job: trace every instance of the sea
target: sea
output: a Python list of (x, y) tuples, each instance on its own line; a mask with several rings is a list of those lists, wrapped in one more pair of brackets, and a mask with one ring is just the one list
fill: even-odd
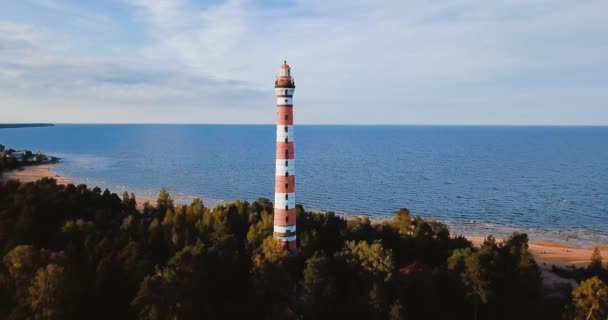
[[(447, 223), (454, 234), (506, 236), (514, 231), (527, 232), (533, 240), (567, 241), (575, 245), (608, 245), (608, 127), (510, 126), (368, 126), (300, 125), (295, 127), (296, 202), (308, 210), (331, 211), (347, 216), (365, 216), (378, 220), (392, 217), (399, 208), (407, 208), (415, 215)], [(185, 203), (199, 197), (209, 206), (236, 199), (252, 201), (261, 197), (273, 199), (276, 130), (274, 125), (57, 125), (52, 127), (0, 129), (0, 143), (12, 148), (39, 151), (62, 158), (55, 171), (80, 183), (109, 189), (119, 194), (126, 190), (140, 197), (154, 199), (160, 188), (165, 187), (177, 201)]]

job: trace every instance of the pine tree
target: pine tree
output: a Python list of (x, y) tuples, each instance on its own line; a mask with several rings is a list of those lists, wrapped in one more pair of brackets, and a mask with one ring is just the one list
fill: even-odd
[(591, 262), (588, 268), (593, 272), (596, 272), (601, 270), (603, 265), (603, 258), (599, 249), (599, 248), (596, 247), (593, 252), (591, 258)]
[(608, 285), (597, 277), (593, 277), (582, 282), (580, 286), (573, 292), (573, 300), (575, 313), (573, 320), (606, 320), (608, 317)]
[(174, 208), (174, 204), (173, 200), (170, 195), (167, 191), (165, 187), (162, 187), (160, 191), (159, 192), (157, 200), (157, 207), (159, 212), (164, 213), (169, 209), (173, 209)]
[(48, 264), (47, 266), (39, 269), (29, 288), (30, 300), (30, 306), (36, 319), (60, 319), (64, 317), (68, 301), (66, 278), (63, 267), (55, 264)]
[(467, 292), (467, 296), (473, 305), (473, 319), (477, 320), (480, 304), (485, 304), (489, 301), (491, 285), (488, 272), (484, 267), (480, 259), (480, 252), (472, 252), (470, 248), (469, 248), (455, 250), (448, 261), (448, 266), (451, 271), (460, 274), (461, 282)]

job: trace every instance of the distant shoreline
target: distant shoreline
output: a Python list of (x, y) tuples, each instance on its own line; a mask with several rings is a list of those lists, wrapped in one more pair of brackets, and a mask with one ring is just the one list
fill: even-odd
[(22, 124), (0, 124), (0, 129), (4, 129), (23, 128), (44, 127), (51, 127), (56, 125), (49, 123), (24, 123)]
[[(395, 124), (390, 123), (380, 124), (348, 123), (299, 123), (298, 126), (313, 127), (425, 127), (448, 128), (514, 128), (512, 129), (522, 128), (608, 128), (608, 124), (415, 124), (411, 123)], [(103, 122), (98, 123), (92, 122), (84, 122), (80, 123), (74, 122), (59, 122), (57, 123), (35, 123), (13, 124), (0, 124), (0, 128), (16, 128), (62, 126), (270, 126), (275, 127), (276, 123), (168, 123), (142, 122), (138, 123), (122, 122), (107, 123)]]

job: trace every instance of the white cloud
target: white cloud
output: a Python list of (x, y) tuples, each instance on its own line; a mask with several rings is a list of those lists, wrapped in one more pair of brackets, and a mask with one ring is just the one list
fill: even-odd
[[(527, 0), (486, 2), (470, 0), (441, 1), (341, 1), (299, 0), (270, 6), (251, 1), (228, 0), (205, 6), (186, 0), (122, 0), (133, 12), (133, 20), (148, 37), (148, 43), (123, 58), (79, 57), (70, 60), (39, 44), (49, 40), (43, 31), (26, 26), (10, 26), (18, 31), (13, 39), (0, 36), (0, 79), (5, 87), (17, 79), (22, 79), (20, 93), (24, 96), (31, 92), (58, 96), (76, 90), (80, 101), (100, 100), (116, 106), (143, 109), (146, 105), (171, 106), (171, 110), (200, 110), (209, 112), (200, 122), (233, 122), (232, 109), (248, 110), (237, 122), (273, 122), (274, 116), (259, 112), (272, 109), (272, 83), (281, 60), (286, 57), (293, 66), (297, 87), (296, 97), (299, 121), (311, 123), (366, 123), (550, 123), (585, 122), (584, 117), (572, 116), (593, 112), (587, 122), (608, 123), (608, 111), (597, 110), (597, 104), (608, 100), (608, 93), (594, 89), (608, 84), (608, 44), (604, 40), (608, 25), (603, 13), (608, 11), (606, 1)], [(586, 104), (575, 106), (576, 98)], [(555, 110), (551, 116), (542, 112)]]
[(3, 41), (13, 40), (14, 41), (20, 41), (26, 43), (34, 43), (38, 41), (43, 38), (42, 32), (37, 31), (33, 27), (28, 25), (9, 22), (4, 21), (0, 21), (0, 36)]
[(137, 9), (137, 17), (144, 20), (150, 20), (154, 26), (157, 26), (157, 30), (168, 29), (175, 29), (183, 26), (187, 26), (191, 24), (194, 18), (191, 13), (186, 8), (187, 4), (185, 0), (125, 0), (125, 3), (132, 5)]
[[(0, 89), (7, 95), (17, 96), (21, 101), (31, 98), (58, 98), (63, 101), (78, 101), (86, 105), (97, 100), (109, 104), (128, 104), (142, 111), (141, 105), (169, 105), (177, 107), (203, 103), (221, 106), (225, 104), (224, 94), (238, 89), (254, 101), (261, 95), (245, 81), (225, 79), (217, 79), (200, 74), (192, 73), (187, 69), (156, 65), (149, 62), (136, 62), (132, 59), (117, 60), (108, 58), (71, 57), (67, 52), (68, 46), (58, 43), (53, 35), (30, 25), (0, 22)], [(231, 95), (233, 101), (242, 101), (246, 98), (241, 95)]]
[(78, 6), (77, 2), (66, 0), (20, 0), (23, 2), (39, 7), (46, 15), (53, 16), (59, 16), (73, 24), (83, 28), (87, 28), (99, 32), (110, 32), (115, 25), (114, 20), (108, 16), (95, 11), (82, 8)]

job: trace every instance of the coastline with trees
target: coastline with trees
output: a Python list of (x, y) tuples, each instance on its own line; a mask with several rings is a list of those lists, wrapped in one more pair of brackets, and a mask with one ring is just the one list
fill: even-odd
[(122, 197), (97, 187), (92, 189), (55, 174), (51, 169), (60, 159), (29, 151), (17, 151), (0, 145), (2, 160), (0, 187), (0, 293), (6, 300), (0, 307), (0, 317), (8, 319), (36, 318), (55, 319), (69, 318), (180, 319), (250, 317), (264, 319), (322, 319), (326, 318), (385, 319), (584, 319), (608, 316), (608, 296), (602, 296), (607, 287), (608, 272), (601, 259), (607, 248), (575, 248), (546, 243), (530, 242), (526, 234), (515, 233), (506, 239), (453, 235), (444, 223), (413, 216), (407, 209), (398, 210), (393, 219), (373, 221), (365, 217), (350, 217), (307, 211), (301, 206), (297, 208), (299, 251), (293, 256), (272, 238), (272, 202), (262, 198), (252, 202), (235, 201), (207, 208), (199, 198), (187, 204), (177, 203), (163, 187), (155, 200), (137, 199), (135, 194), (124, 192)]
[(7, 123), (0, 123), (0, 129), (8, 129), (23, 128), (44, 127), (49, 127), (54, 126), (54, 124), (48, 123), (13, 123), (15, 124)]
[[(106, 190), (71, 184), (63, 185), (47, 178), (34, 182), (3, 181), (0, 187), (0, 248), (3, 259), (0, 268), (1, 294), (0, 317), (8, 319), (39, 318), (193, 319), (208, 318), (300, 319), (350, 318), (358, 319), (532, 319), (584, 319), (590, 313), (593, 319), (605, 319), (608, 311), (608, 297), (603, 296), (608, 278), (598, 249), (589, 268), (559, 269), (579, 287), (565, 284), (544, 287), (540, 268), (530, 251), (527, 234), (514, 234), (503, 242), (488, 236), (479, 247), (462, 236), (453, 237), (445, 224), (412, 216), (407, 209), (398, 210), (393, 219), (375, 223), (365, 218), (346, 219), (331, 213), (309, 212), (299, 205), (297, 209), (299, 248), (296, 254), (290, 254), (272, 238), (272, 203), (267, 199), (246, 202), (236, 201), (208, 209), (199, 198), (186, 205), (176, 204), (167, 191), (162, 188), (155, 205), (147, 201), (139, 211), (135, 195), (126, 193), (121, 197)], [(599, 297), (588, 292), (600, 292)]]
[(55, 165), (59, 163), (60, 158), (46, 155), (41, 152), (33, 152), (29, 150), (16, 150), (0, 144), (0, 181), (12, 179), (24, 182), (33, 182), (43, 178), (52, 178), (56, 179), (58, 183), (63, 184), (73, 183), (72, 180), (61, 176), (57, 174), (52, 170)]
[[(536, 239), (532, 233), (529, 245), (529, 249), (534, 255), (536, 260), (540, 262), (549, 269), (552, 264), (564, 267), (569, 267), (573, 265), (581, 267), (591, 262), (589, 259), (594, 249), (599, 245), (604, 254), (608, 256), (608, 244), (604, 244), (598, 243), (593, 246), (579, 246), (564, 241), (564, 239)], [(85, 182), (83, 181), (76, 181), (70, 177), (57, 174), (53, 169), (58, 163), (60, 159), (52, 157), (53, 161), (47, 164), (33, 164), (26, 166), (22, 166), (15, 170), (6, 170), (3, 175), (0, 169), (0, 181), (11, 179), (18, 180), (22, 182), (34, 182), (43, 178), (51, 178), (57, 180), (57, 184), (76, 184)], [(145, 203), (154, 204), (156, 200), (152, 199), (150, 194), (143, 195), (136, 193), (137, 197), (136, 207), (143, 211)], [(486, 236), (478, 233), (463, 233), (474, 245), (479, 246), (484, 242)], [(223, 201), (208, 199), (205, 201), (215, 206), (223, 203)], [(187, 204), (193, 197), (189, 197), (175, 201), (181, 204)], [(346, 219), (351, 218), (356, 215), (341, 213), (335, 213)], [(372, 222), (382, 222), (383, 219), (372, 219)], [(505, 240), (504, 238), (498, 238), (499, 242)], [(457, 234), (452, 230), (452, 234)]]
[(2, 144), (0, 144), (0, 173), (10, 170), (18, 170), (28, 166), (45, 165), (55, 164), (59, 162), (59, 158), (51, 156), (48, 156), (41, 152), (37, 152), (35, 153), (29, 150), (17, 150), (9, 148)]

